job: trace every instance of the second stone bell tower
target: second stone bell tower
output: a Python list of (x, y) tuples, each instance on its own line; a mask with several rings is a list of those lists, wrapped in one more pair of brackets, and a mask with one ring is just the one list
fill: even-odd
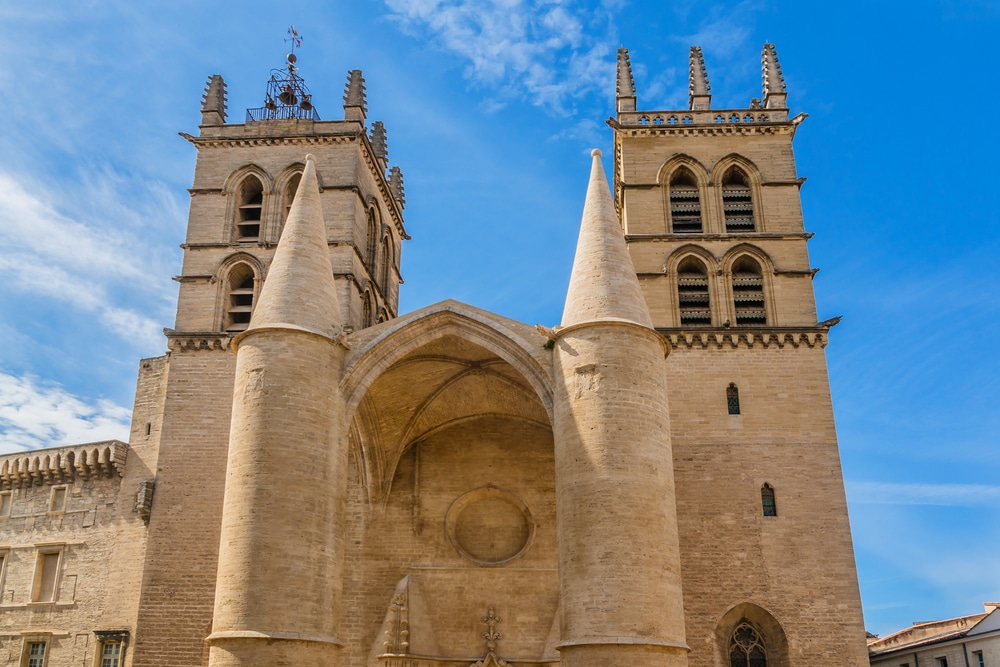
[(786, 87), (774, 45), (765, 44), (761, 55), (762, 96), (739, 108), (714, 109), (702, 48), (690, 47), (688, 109), (644, 110), (638, 106), (628, 50), (619, 49), (617, 67), (617, 113), (609, 122), (614, 132), (614, 187), (618, 217), (654, 326), (671, 347), (666, 369), (687, 634), (691, 665), (867, 664), (863, 621), (824, 351), (837, 318), (818, 320), (812, 285), (817, 270), (810, 265), (799, 193), (805, 179), (797, 174), (792, 141), (806, 114), (789, 115)]

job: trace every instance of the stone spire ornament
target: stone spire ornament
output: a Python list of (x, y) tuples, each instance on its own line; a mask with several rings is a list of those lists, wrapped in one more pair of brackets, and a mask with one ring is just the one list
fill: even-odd
[(349, 72), (344, 94), (344, 102), (345, 120), (355, 120), (359, 121), (363, 124), (367, 116), (367, 103), (365, 86), (365, 82), (361, 70), (357, 69)]
[(216, 73), (209, 78), (203, 97), (203, 102), (201, 110), (202, 116), (202, 125), (222, 125), (226, 123), (227, 109), (227, 89), (223, 77)]
[(762, 86), (765, 108), (787, 108), (787, 94), (784, 79), (777, 54), (775, 44), (766, 43), (763, 48), (761, 61), (762, 77)]
[(594, 149), (591, 154), (593, 161), (573, 267), (562, 319), (562, 327), (584, 322), (609, 319), (624, 320), (652, 328), (652, 322), (619, 222), (601, 160), (601, 150)]
[(628, 52), (628, 48), (619, 48), (617, 52), (617, 70), (616, 87), (617, 109), (618, 113), (629, 111), (635, 111), (636, 107), (636, 91)]
[(691, 110), (704, 110), (710, 108), (711, 94), (711, 89), (703, 56), (702, 47), (693, 45), (690, 49), (689, 64), (689, 102)]
[(375, 155), (382, 163), (383, 170), (388, 163), (388, 156), (386, 130), (382, 121), (374, 121), (371, 128), (370, 138)]

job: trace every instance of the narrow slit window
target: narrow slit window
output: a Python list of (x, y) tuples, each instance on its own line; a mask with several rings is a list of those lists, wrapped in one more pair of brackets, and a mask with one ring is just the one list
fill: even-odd
[(728, 414), (733, 415), (737, 415), (741, 414), (739, 394), (738, 388), (734, 383), (730, 383), (726, 390), (726, 394)]
[(688, 169), (680, 169), (673, 176), (670, 182), (669, 192), (671, 219), (673, 234), (702, 233), (702, 215), (699, 188), (693, 175)]
[(767, 324), (762, 272), (758, 263), (749, 257), (742, 257), (733, 265), (732, 284), (736, 321), (736, 326), (750, 326)]
[(379, 230), (377, 210), (373, 207), (368, 210), (367, 242), (366, 255), (369, 266), (370, 273), (374, 279), (377, 250), (377, 242)]
[(761, 496), (763, 516), (768, 517), (776, 517), (777, 515), (776, 502), (774, 489), (769, 484), (765, 484), (761, 489)]
[(390, 272), (393, 261), (389, 237), (384, 237), (382, 244), (382, 260), (380, 282), (384, 300), (387, 297), (389, 289)]
[(239, 202), (237, 211), (236, 232), (237, 240), (241, 242), (254, 242), (259, 241), (262, 221), (263, 201), (263, 186), (257, 178), (250, 176), (245, 179), (239, 188)]
[(703, 263), (693, 258), (688, 258), (680, 263), (678, 270), (678, 298), (681, 326), (704, 326), (711, 325), (711, 317), (710, 300), (707, 271)]
[(722, 192), (726, 232), (730, 233), (751, 232), (755, 231), (755, 225), (752, 192), (749, 179), (743, 171), (737, 167), (733, 166), (726, 171), (722, 183)]
[(227, 298), (225, 331), (234, 333), (246, 330), (249, 325), (254, 303), (255, 282), (253, 271), (247, 265), (240, 265), (232, 270), (229, 277), (229, 286)]

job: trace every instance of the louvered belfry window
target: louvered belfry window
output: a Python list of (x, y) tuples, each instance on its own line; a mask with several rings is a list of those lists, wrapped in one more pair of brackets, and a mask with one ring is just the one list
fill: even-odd
[(732, 286), (737, 326), (744, 326), (765, 325), (767, 321), (762, 274), (759, 264), (748, 257), (742, 257), (734, 264), (732, 275)]
[(239, 192), (239, 203), (237, 211), (236, 230), (237, 240), (241, 242), (255, 242), (259, 240), (261, 227), (263, 204), (263, 187), (260, 181), (252, 176), (248, 176), (241, 185)]
[(746, 174), (740, 169), (734, 166), (727, 170), (723, 178), (722, 189), (726, 233), (751, 232), (755, 231), (755, 225), (751, 187)]
[(229, 289), (227, 297), (226, 322), (225, 331), (230, 332), (239, 332), (248, 329), (253, 308), (254, 292), (254, 276), (252, 270), (247, 265), (238, 265), (231, 273), (229, 279)]
[(687, 258), (679, 265), (677, 283), (681, 326), (706, 326), (711, 324), (710, 299), (706, 267), (699, 260), (692, 258)]
[(763, 641), (758, 632), (748, 623), (744, 621), (737, 626), (731, 638), (729, 650), (730, 658), (730, 667), (767, 667), (766, 651)]
[(672, 229), (673, 233), (702, 233), (702, 216), (699, 189), (693, 175), (686, 169), (680, 169), (673, 176), (670, 182), (670, 202)]

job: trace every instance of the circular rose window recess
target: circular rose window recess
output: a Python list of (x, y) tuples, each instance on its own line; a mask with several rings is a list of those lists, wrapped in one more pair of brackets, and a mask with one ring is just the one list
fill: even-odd
[(490, 485), (467, 492), (452, 503), (447, 512), (445, 520), (446, 536), (460, 555), (480, 565), (494, 566), (506, 563), (522, 555), (530, 545), (533, 538), (535, 527), (528, 506), (510, 491)]

